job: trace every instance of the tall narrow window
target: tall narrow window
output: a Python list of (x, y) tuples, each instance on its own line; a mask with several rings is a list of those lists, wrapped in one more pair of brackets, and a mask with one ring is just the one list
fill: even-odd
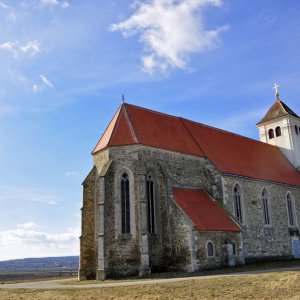
[(276, 137), (281, 136), (281, 129), (278, 125), (275, 129)]
[(129, 181), (128, 174), (124, 173), (121, 178), (121, 216), (122, 230), (122, 234), (126, 234), (130, 233), (130, 202), (129, 185)]
[(299, 126), (295, 125), (295, 131), (298, 136), (298, 127)]
[(234, 199), (235, 215), (237, 219), (240, 223), (243, 223), (242, 203), (241, 202), (241, 191), (239, 186), (237, 184), (234, 188)]
[(262, 201), (263, 207), (264, 219), (264, 223), (265, 225), (269, 225), (271, 224), (270, 219), (269, 203), (268, 194), (266, 190), (264, 189), (262, 193)]
[(147, 177), (147, 196), (148, 214), (148, 229), (149, 233), (155, 233), (155, 210), (154, 187), (154, 183), (151, 174)]
[(210, 257), (214, 256), (214, 248), (212, 242), (208, 242), (207, 245), (207, 256)]
[(268, 131), (269, 139), (273, 139), (274, 137), (274, 131), (275, 130), (271, 129)]
[(295, 226), (295, 221), (293, 205), (291, 194), (289, 193), (287, 196), (287, 206), (288, 214), (289, 226)]

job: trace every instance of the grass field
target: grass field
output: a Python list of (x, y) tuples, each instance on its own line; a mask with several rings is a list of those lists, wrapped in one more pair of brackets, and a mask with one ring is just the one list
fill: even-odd
[(61, 300), (70, 299), (74, 300), (119, 299), (215, 299), (300, 299), (300, 272), (280, 272), (252, 275), (243, 275), (235, 277), (209, 278), (178, 282), (136, 286), (84, 289), (44, 290), (0, 290), (0, 300), (41, 300), (50, 299)]

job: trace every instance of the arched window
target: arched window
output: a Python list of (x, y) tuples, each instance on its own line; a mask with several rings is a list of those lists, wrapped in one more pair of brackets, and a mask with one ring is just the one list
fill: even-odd
[(149, 233), (155, 233), (155, 200), (154, 187), (154, 183), (151, 174), (147, 177), (147, 197), (148, 215), (148, 229)]
[(287, 204), (288, 218), (289, 222), (289, 226), (294, 227), (295, 225), (295, 216), (293, 202), (292, 197), (290, 193), (287, 194), (287, 200), (286, 198)]
[(209, 241), (207, 244), (207, 256), (210, 257), (214, 256), (214, 248), (212, 242)]
[(241, 190), (239, 185), (237, 183), (234, 188), (233, 196), (235, 212), (235, 215), (237, 219), (240, 223), (243, 223), (243, 216), (242, 207), (241, 194)]
[(298, 127), (299, 126), (295, 125), (295, 131), (298, 136)]
[(262, 201), (264, 217), (264, 225), (269, 225), (271, 224), (270, 220), (270, 216), (269, 203), (268, 194), (266, 190), (264, 189), (262, 192), (261, 198), (262, 196)]
[(278, 125), (275, 129), (276, 137), (281, 136), (281, 129)]
[(274, 137), (274, 131), (275, 130), (271, 129), (268, 131), (269, 139), (273, 139)]
[(122, 234), (129, 234), (130, 232), (130, 202), (129, 183), (129, 178), (127, 173), (123, 173), (121, 177), (121, 224)]

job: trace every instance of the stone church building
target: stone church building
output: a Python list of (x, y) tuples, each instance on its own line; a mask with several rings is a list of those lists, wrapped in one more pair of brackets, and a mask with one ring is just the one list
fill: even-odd
[(151, 272), (184, 270), (190, 273), (201, 269), (242, 264), (255, 260), (299, 258), (300, 184), (300, 117), (283, 102), (276, 93), (276, 101), (258, 124), (260, 141), (255, 140), (179, 117), (169, 115), (125, 103), (119, 107), (92, 153), (94, 164), (83, 184), (82, 232), (80, 239), (80, 279), (95, 279), (147, 274)]

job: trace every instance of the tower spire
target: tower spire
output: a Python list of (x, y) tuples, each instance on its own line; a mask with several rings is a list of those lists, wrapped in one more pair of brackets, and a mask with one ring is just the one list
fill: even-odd
[(279, 90), (278, 92), (279, 84), (278, 86), (275, 82), (273, 89), (275, 89), (275, 95), (278, 100), (279, 100)]

